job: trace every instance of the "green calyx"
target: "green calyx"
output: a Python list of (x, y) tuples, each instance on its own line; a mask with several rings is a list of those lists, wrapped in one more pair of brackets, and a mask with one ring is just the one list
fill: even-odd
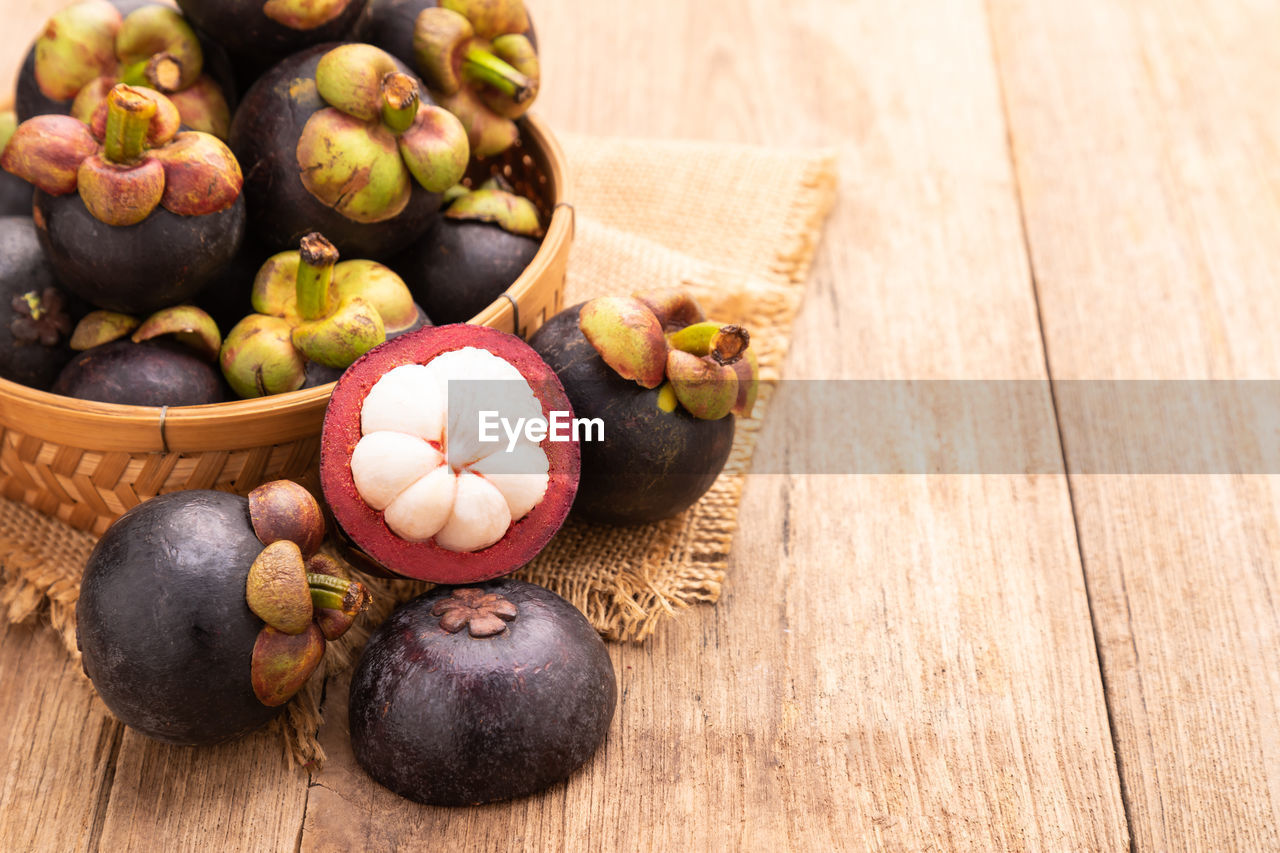
[(0, 110), (0, 154), (4, 151), (17, 128), (16, 113), (11, 110)]
[(601, 297), (585, 303), (579, 313), (579, 328), (607, 364), (623, 378), (633, 379), (644, 388), (658, 388), (656, 404), (663, 412), (674, 412), (679, 405), (699, 419), (716, 420), (729, 414), (750, 415), (757, 395), (759, 371), (747, 331), (739, 326), (703, 321), (701, 310), (687, 294), (671, 291), (660, 291), (629, 297)]
[[(202, 73), (204, 58), (198, 36), (179, 12), (163, 5), (146, 5), (122, 17), (114, 5), (104, 0), (82, 0), (53, 15), (35, 45), (35, 79), (42, 93), (53, 100), (81, 100), (87, 93), (98, 92), (98, 98), (117, 82), (149, 87), (166, 94), (184, 91), (201, 81), (212, 82)], [(226, 128), (203, 128), (183, 114), (183, 121), (190, 127), (225, 135)], [(218, 89), (215, 96), (202, 96), (225, 107), (224, 95)]]
[(324, 518), (314, 497), (296, 482), (281, 480), (263, 484), (249, 494), (250, 514), (254, 532), (265, 545), (251, 565), (246, 579), (245, 598), (248, 608), (264, 622), (252, 652), (250, 668), (252, 686), (258, 699), (269, 707), (283, 704), (303, 686), (323, 656), (327, 641), (339, 638), (372, 600), (362, 583), (346, 579), (336, 561), (317, 553), (324, 536)]
[(263, 4), (262, 11), (269, 18), (284, 26), (301, 31), (316, 29), (336, 19), (344, 13), (351, 4), (351, 0), (267, 0)]
[(209, 361), (216, 361), (222, 341), (216, 322), (208, 313), (194, 306), (183, 305), (160, 310), (141, 320), (130, 315), (103, 310), (95, 310), (84, 316), (75, 327), (68, 345), (75, 351), (84, 351), (129, 336), (133, 342), (139, 343), (165, 336), (170, 336)]
[(252, 300), (255, 313), (241, 321), (228, 335), (221, 356), (222, 370), (235, 391), (243, 397), (255, 397), (295, 390), (304, 384), (307, 361), (341, 369), (387, 338), (387, 334), (407, 328), (416, 321), (418, 310), (405, 283), (386, 266), (367, 260), (338, 261), (338, 251), (318, 233), (304, 236), (300, 251), (280, 253), (268, 259), (255, 277)]
[(422, 101), (418, 81), (401, 70), (390, 54), (368, 44), (347, 44), (333, 49), (320, 58), (315, 77), (317, 92), (328, 107), (313, 114), (304, 127), (296, 150), (301, 180), (310, 193), (321, 202), (356, 222), (375, 223), (394, 218), (408, 205), (413, 181), (431, 192), (439, 192), (460, 180), (471, 153), (465, 131), (455, 118), (440, 108)]
[(416, 19), (413, 39), (416, 64), (438, 102), (456, 115), (467, 130), (474, 156), (484, 158), (501, 152), (519, 137), (513, 120), (527, 112), (536, 97), (540, 83), (540, 65), (537, 54), (526, 34), (530, 21), (521, 0), (458, 0), (423, 10)]
[(18, 126), (0, 158), (0, 166), (53, 196), (78, 192), (90, 213), (106, 225), (125, 227), (145, 220), (158, 205), (181, 216), (196, 216), (222, 211), (238, 200), (244, 180), (239, 166), (226, 144), (208, 134), (194, 131), (178, 133), (182, 119), (170, 100), (154, 90), (117, 84), (106, 91), (89, 117), (82, 121), (70, 116), (39, 115)]
[(510, 233), (541, 239), (544, 234), (536, 206), (529, 199), (499, 188), (483, 187), (477, 190), (464, 192), (452, 200), (444, 214), (447, 219), (486, 222), (497, 225)]

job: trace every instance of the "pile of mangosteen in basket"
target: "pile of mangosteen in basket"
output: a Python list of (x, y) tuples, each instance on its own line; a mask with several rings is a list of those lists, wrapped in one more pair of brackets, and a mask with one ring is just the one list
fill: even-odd
[(536, 181), (496, 166), (521, 140), (520, 120), (538, 95), (539, 61), (532, 23), (521, 0), (179, 0), (180, 11), (150, 2), (81, 0), (52, 16), (22, 63), (13, 114), (0, 116), (0, 378), (53, 393), (108, 404), (176, 407), (262, 397), (333, 383), (321, 437), (321, 497), (285, 480), (261, 485), (246, 498), (215, 491), (179, 491), (146, 501), (121, 517), (100, 540), (85, 570), (76, 617), (85, 670), (111, 711), (136, 730), (169, 743), (198, 745), (236, 737), (274, 717), (368, 604), (368, 594), (327, 551), (369, 571), (443, 584), (396, 611), (372, 636), (354, 675), (349, 702), (354, 754), (373, 778), (406, 797), (436, 804), (476, 803), (533, 793), (570, 775), (603, 741), (617, 702), (612, 664), (599, 637), (577, 610), (548, 590), (504, 577), (531, 561), (573, 511), (587, 520), (617, 525), (654, 522), (683, 512), (709, 488), (730, 454), (736, 416), (751, 412), (759, 374), (745, 329), (709, 321), (686, 293), (666, 291), (594, 299), (551, 318), (529, 340), (468, 322), (503, 295), (539, 251), (548, 201), (516, 194)]

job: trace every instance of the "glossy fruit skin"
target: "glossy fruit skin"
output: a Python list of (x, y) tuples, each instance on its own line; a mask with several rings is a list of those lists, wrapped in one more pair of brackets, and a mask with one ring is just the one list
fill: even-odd
[(56, 197), (37, 190), (35, 196), (35, 221), (42, 246), (60, 281), (70, 290), (99, 308), (142, 316), (190, 300), (235, 259), (244, 238), (246, 216), (244, 193), (226, 210), (200, 216), (178, 216), (159, 206), (138, 225), (120, 227), (107, 225), (93, 216), (76, 193)]
[(475, 804), (531, 795), (564, 779), (589, 759), (606, 735), (615, 710), (618, 693), (612, 663), (599, 635), (572, 605), (548, 590), (512, 578), (476, 585), (488, 592), (496, 592), (519, 607), (519, 613), (498, 636), (473, 639), (465, 628), (453, 635), (441, 628), (431, 608), (452, 590), (439, 587), (401, 607), (373, 633), (353, 676), (349, 701), (351, 741), (357, 761), (377, 781), (399, 795), (419, 802), (442, 805)]
[(499, 542), (476, 552), (453, 552), (433, 543), (403, 541), (389, 530), (381, 513), (372, 509), (359, 497), (351, 472), (350, 459), (361, 437), (361, 407), (371, 388), (389, 371), (402, 364), (426, 364), (443, 353), (468, 347), (485, 349), (512, 364), (535, 391), (547, 420), (554, 411), (571, 411), (569, 401), (551, 369), (519, 338), (492, 328), (459, 324), (427, 328), (398, 338), (369, 351), (349, 367), (335, 387), (327, 408), (321, 436), (320, 476), (323, 493), (352, 558), (364, 568), (431, 582), (449, 584), (473, 583), (508, 574), (529, 563), (561, 527), (570, 510), (577, 487), (580, 468), (579, 442), (541, 442), (549, 461), (550, 480), (544, 500), (510, 528)]
[(364, 0), (355, 0), (336, 18), (316, 28), (304, 30), (293, 29), (270, 18), (263, 12), (264, 0), (177, 0), (177, 5), (194, 25), (211, 36), (236, 57), (260, 60), (263, 56), (277, 59), (315, 44), (343, 39), (347, 36), (364, 7)]
[[(411, 66), (416, 63), (413, 41), (414, 28), (418, 15), (425, 9), (440, 6), (438, 0), (369, 0), (355, 24), (353, 38), (379, 47)], [(531, 19), (529, 30), (524, 33), (536, 50), (537, 40), (535, 29)]]
[(621, 377), (607, 365), (578, 328), (579, 304), (553, 317), (534, 334), (529, 342), (561, 379), (578, 418), (602, 418), (606, 440), (582, 442), (582, 475), (573, 512), (587, 521), (619, 525), (650, 523), (675, 516), (691, 506), (711, 487), (727, 460), (732, 447), (735, 425), (732, 414), (718, 420), (700, 420), (681, 408), (667, 414), (658, 408), (658, 389), (647, 389)]
[[(40, 247), (33, 222), (29, 216), (21, 217), (0, 217), (0, 377), (46, 391), (74, 353), (67, 344), (69, 334), (60, 336), (58, 343), (52, 346), (45, 346), (37, 342), (21, 343), (14, 338), (11, 326), (15, 314), (13, 299), (31, 291), (39, 293), (49, 288), (60, 289)], [(69, 295), (63, 292), (70, 319), (74, 324), (76, 307)]]
[[(19, 123), (34, 116), (48, 114), (69, 114), (73, 100), (60, 101), (46, 97), (40, 89), (35, 77), (35, 47), (34, 42), (25, 56), (15, 84), (14, 107)], [(206, 38), (200, 38), (204, 58), (205, 72), (217, 83), (232, 110), (236, 108), (237, 92), (231, 62), (226, 53), (219, 45)], [(163, 5), (150, 0), (110, 0), (124, 16), (141, 7), (153, 5)]]
[[(329, 42), (288, 57), (265, 73), (245, 96), (232, 124), (230, 144), (243, 170), (250, 215), (249, 228), (256, 238), (273, 251), (295, 250), (303, 235), (317, 230), (337, 246), (343, 257), (384, 260), (420, 238), (438, 215), (441, 197), (413, 183), (408, 207), (392, 219), (375, 223), (360, 223), (347, 218), (315, 198), (302, 184), (297, 156), (297, 145), (309, 117), (326, 106), (314, 87), (297, 81), (313, 81), (321, 58), (338, 44)], [(422, 103), (430, 103), (429, 96), (422, 87)], [(400, 70), (412, 74), (403, 64)]]
[(255, 696), (250, 681), (250, 656), (262, 624), (245, 603), (245, 587), (250, 565), (263, 547), (252, 531), (246, 498), (217, 491), (193, 490), (160, 495), (133, 508), (110, 527), (93, 551), (86, 566), (77, 607), (77, 637), (85, 671), (111, 712), (127, 725), (149, 737), (172, 744), (195, 745), (210, 744), (232, 739), (264, 724), (283, 709), (264, 706)]
[(435, 321), (442, 324), (466, 322), (478, 314), (510, 287), (533, 259), (542, 243), (538, 239), (510, 233), (491, 223), (455, 220), (440, 216), (423, 239), (388, 263), (405, 281), (415, 298)]
[(0, 217), (20, 216), (29, 219), (32, 214), (34, 189), (30, 184), (6, 172), (0, 172)]
[(125, 338), (96, 347), (79, 354), (64, 367), (50, 389), (53, 393), (80, 399), (126, 405), (173, 407), (217, 403), (230, 399), (223, 377), (214, 365), (194, 353), (190, 348), (176, 342), (156, 340), (137, 343)]

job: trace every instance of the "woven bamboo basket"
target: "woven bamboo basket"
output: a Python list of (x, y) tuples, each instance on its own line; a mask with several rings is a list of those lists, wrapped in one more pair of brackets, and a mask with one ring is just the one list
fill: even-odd
[[(212, 488), (246, 494), (262, 482), (280, 478), (307, 479), (317, 462), (322, 418), (333, 384), (261, 399), (167, 409), (86, 402), (44, 392), (0, 379), (0, 494), (58, 518), (76, 528), (101, 533), (120, 514), (152, 496), (181, 489)], [(527, 336), (562, 308), (564, 280), (573, 230), (573, 210), (569, 203), (569, 181), (562, 151), (546, 126), (530, 115), (522, 120), (522, 141), (491, 168), (502, 171), (520, 191), (532, 196), (549, 223), (540, 250), (509, 291), (470, 321)]]

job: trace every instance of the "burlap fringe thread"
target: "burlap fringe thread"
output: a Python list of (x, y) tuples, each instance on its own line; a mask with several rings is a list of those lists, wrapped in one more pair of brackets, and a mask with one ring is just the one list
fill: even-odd
[[(700, 263), (660, 245), (582, 219), (575, 253), (591, 251), (591, 242), (613, 243), (612, 254), (674, 255), (676, 280), (654, 281), (653, 286), (685, 286), (695, 294), (710, 316), (734, 318), (751, 329), (764, 383), (754, 416), (738, 422), (733, 450), (724, 470), (704, 499), (680, 517), (641, 528), (604, 528), (570, 520), (545, 551), (518, 576), (552, 589), (578, 607), (606, 639), (635, 643), (648, 638), (662, 621), (694, 603), (714, 603), (720, 596), (737, 522), (737, 510), (760, 426), (789, 344), (790, 333), (822, 225), (835, 199), (836, 161), (831, 154), (810, 159), (772, 237), (778, 248), (771, 268), (748, 280), (713, 265)], [(76, 662), (75, 613), (80, 573), (96, 540), (90, 535), (70, 528), (23, 505), (0, 500), (0, 606), (9, 622), (18, 623), (44, 614)], [(288, 760), (302, 767), (321, 767), (326, 757), (318, 739), (325, 680), (350, 668), (372, 630), (399, 604), (430, 588), (427, 584), (368, 577), (353, 571), (373, 592), (374, 602), (368, 614), (340, 642), (330, 643), (319, 670), (276, 722)], [(569, 304), (595, 294), (590, 283), (570, 284)]]

